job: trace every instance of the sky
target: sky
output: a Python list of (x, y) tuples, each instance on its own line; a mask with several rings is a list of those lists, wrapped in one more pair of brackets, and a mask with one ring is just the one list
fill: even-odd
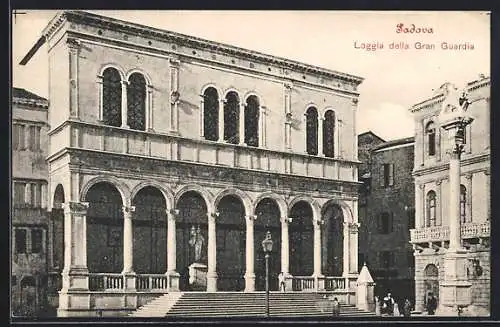
[[(370, 131), (387, 140), (413, 136), (414, 132), (413, 118), (409, 111), (411, 106), (428, 98), (445, 82), (451, 82), (462, 88), (467, 82), (478, 79), (480, 73), (490, 77), (490, 15), (486, 12), (442, 12), (311, 11), (157, 11), (88, 10), (94, 13), (145, 25), (177, 32), (249, 49), (363, 77), (364, 81), (359, 88), (360, 95), (357, 114), (357, 134)], [(53, 10), (26, 10), (12, 18), (12, 86), (24, 88), (41, 96), (48, 97), (48, 66), (47, 51), (45, 47), (39, 50), (26, 66), (19, 65), (20, 61), (40, 36), (42, 30), (57, 12)], [(466, 50), (441, 48), (443, 42), (452, 45), (465, 45)], [(417, 49), (416, 42), (435, 46), (430, 49)], [(408, 45), (408, 49), (390, 48), (391, 43)], [(377, 44), (376, 50), (367, 50), (366, 44)], [(402, 32), (398, 33), (398, 24), (403, 24)]]

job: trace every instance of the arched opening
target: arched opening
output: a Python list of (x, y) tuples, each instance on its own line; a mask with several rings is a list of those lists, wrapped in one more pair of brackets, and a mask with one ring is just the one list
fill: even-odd
[(344, 217), (342, 209), (339, 205), (331, 203), (324, 208), (322, 214), (322, 218), (325, 223), (323, 227), (324, 232), (322, 234), (322, 271), (329, 276), (342, 276), (344, 267), (343, 268), (344, 248), (344, 237), (343, 232)]
[(431, 292), (436, 298), (439, 303), (439, 271), (436, 265), (432, 264), (428, 264), (424, 270), (424, 304), (427, 304), (427, 299)]
[(255, 211), (257, 218), (254, 224), (254, 242), (256, 286), (256, 290), (265, 290), (265, 254), (262, 247), (262, 242), (265, 238), (267, 231), (270, 231), (273, 242), (273, 250), (269, 258), (269, 284), (270, 290), (278, 290), (278, 276), (281, 271), (281, 233), (280, 210), (275, 200), (268, 198), (263, 198), (257, 205)]
[(240, 136), (239, 133), (239, 97), (237, 93), (233, 91), (227, 93), (224, 106), (224, 140), (229, 143), (234, 144), (238, 144)]
[(139, 73), (132, 73), (129, 78), (129, 83), (127, 89), (127, 122), (130, 128), (136, 130), (145, 130), (146, 125), (145, 121), (146, 117), (146, 81), (143, 75)]
[(99, 182), (91, 187), (88, 191), (86, 196), (86, 200), (89, 204), (87, 215), (87, 263), (89, 272), (99, 272), (120, 273), (123, 269), (123, 205), (121, 196), (116, 187), (109, 183), (105, 182)]
[[(207, 264), (208, 225), (207, 206), (203, 197), (197, 191), (189, 191), (181, 195), (179, 199), (176, 207), (179, 211), (178, 219), (176, 223), (177, 259), (177, 268), (180, 275), (179, 286), (182, 291), (192, 290), (207, 290), (205, 289), (197, 289), (194, 285), (190, 285), (189, 280), (189, 266), (194, 263)], [(193, 229), (201, 235), (201, 255), (197, 261), (194, 247), (190, 245), (191, 233)]]
[(466, 204), (466, 196), (467, 191), (465, 186), (464, 185), (460, 185), (460, 212), (461, 222), (463, 223), (467, 223)]
[(206, 140), (217, 141), (219, 136), (218, 130), (219, 112), (219, 99), (218, 94), (216, 88), (210, 87), (205, 90), (203, 95), (204, 117), (204, 136)]
[(306, 152), (311, 155), (318, 155), (318, 113), (316, 107), (309, 107), (306, 112)]
[(334, 138), (335, 132), (334, 134), (335, 124), (335, 112), (332, 110), (328, 110), (325, 114), (325, 118), (323, 126), (323, 152), (326, 157), (334, 157), (334, 150), (335, 142)]
[(259, 147), (259, 109), (260, 107), (259, 100), (256, 96), (252, 95), (247, 98), (245, 110), (245, 120), (244, 124), (245, 130), (245, 143), (249, 146)]
[(227, 195), (222, 198), (217, 205), (217, 209), (219, 213), (216, 223), (217, 228), (216, 231), (217, 265), (218, 281), (217, 289), (221, 291), (240, 291), (244, 289), (245, 285), (244, 281), (246, 253), (245, 251), (246, 233), (245, 211), (243, 203), (238, 197), (231, 195)]
[(21, 297), (20, 314), (23, 316), (33, 316), (37, 314), (38, 301), (37, 296), (37, 290), (36, 279), (31, 276), (27, 276), (22, 279), (20, 284), (21, 288)]
[(436, 152), (436, 130), (435, 126), (433, 122), (429, 122), (426, 127), (427, 144), (427, 152), (428, 156), (434, 156)]
[(427, 194), (426, 201), (426, 205), (427, 211), (426, 209), (427, 220), (426, 218), (427, 223), (426, 226), (428, 227), (435, 226), (437, 225), (436, 220), (436, 193), (433, 191), (429, 191)]
[(166, 264), (167, 252), (167, 223), (166, 206), (165, 199), (161, 191), (152, 186), (148, 186), (141, 189), (136, 195), (132, 201), (132, 205), (135, 206), (135, 213), (132, 215), (133, 219), (133, 266), (135, 273), (152, 273), (156, 274), (165, 273), (167, 268)]
[(122, 123), (121, 104), (122, 106), (122, 91), (121, 78), (120, 74), (117, 69), (110, 67), (105, 69), (103, 73), (102, 96), (103, 123), (107, 125), (119, 127)]
[(299, 201), (291, 208), (289, 216), (292, 220), (289, 225), (289, 242), (290, 256), (289, 260), (290, 264), (290, 273), (294, 276), (312, 276), (314, 269), (314, 243), (313, 212), (310, 204), (304, 201)]

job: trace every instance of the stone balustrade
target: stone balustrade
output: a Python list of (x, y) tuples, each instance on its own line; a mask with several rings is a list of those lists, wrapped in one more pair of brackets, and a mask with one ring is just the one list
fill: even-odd
[[(410, 230), (410, 235), (411, 243), (417, 243), (434, 242), (445, 241), (449, 240), (449, 226), (434, 226), (418, 229), (414, 229)], [(474, 223), (462, 224), (461, 229), (461, 239), (479, 238), (483, 238), (490, 237), (490, 222), (478, 223), (480, 224)]]

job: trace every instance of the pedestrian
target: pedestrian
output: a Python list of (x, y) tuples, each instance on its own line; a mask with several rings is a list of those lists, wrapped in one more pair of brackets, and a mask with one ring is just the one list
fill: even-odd
[(406, 317), (410, 317), (411, 315), (411, 303), (409, 299), (407, 298), (404, 303), (403, 308), (403, 316)]
[(340, 304), (337, 298), (335, 297), (333, 300), (332, 304), (333, 314), (334, 317), (338, 317), (340, 314)]
[(393, 314), (394, 302), (394, 300), (390, 292), (388, 292), (386, 297), (384, 297), (382, 304), (382, 314), (391, 315)]
[(285, 292), (285, 281), (284, 274), (281, 272), (278, 276), (280, 287), (281, 292)]
[(430, 295), (429, 296), (427, 300), (427, 309), (428, 315), (434, 315), (437, 308), (437, 300), (434, 296), (432, 292), (428, 294)]
[(400, 314), (399, 307), (397, 302), (395, 302), (393, 306), (393, 316), (400, 316)]

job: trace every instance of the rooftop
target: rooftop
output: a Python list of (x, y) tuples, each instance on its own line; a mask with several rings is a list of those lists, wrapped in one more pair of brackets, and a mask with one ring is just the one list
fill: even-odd
[(44, 108), (48, 108), (48, 100), (42, 97), (23, 88), (13, 87), (12, 90), (12, 102), (18, 104), (23, 104), (38, 107)]
[(407, 138), (402, 138), (394, 140), (388, 141), (373, 148), (372, 151), (380, 151), (378, 150), (386, 149), (391, 147), (409, 145), (414, 143), (414, 137), (405, 137)]

